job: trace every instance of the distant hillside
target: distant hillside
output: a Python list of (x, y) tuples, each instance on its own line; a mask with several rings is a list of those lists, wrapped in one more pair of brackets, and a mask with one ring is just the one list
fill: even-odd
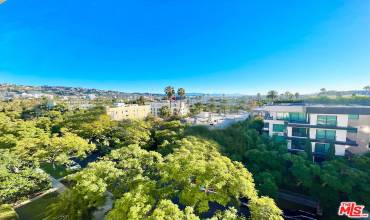
[(125, 97), (135, 95), (135, 94), (116, 91), (107, 90), (103, 90), (87, 88), (76, 87), (56, 86), (29, 86), (25, 85), (5, 84), (0, 84), (0, 93), (14, 93), (18, 94), (27, 93), (31, 94), (40, 93), (53, 95), (64, 96), (79, 96), (94, 95), (104, 97)]

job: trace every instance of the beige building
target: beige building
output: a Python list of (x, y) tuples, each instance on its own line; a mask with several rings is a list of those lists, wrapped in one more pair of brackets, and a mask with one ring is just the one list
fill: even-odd
[(107, 107), (106, 110), (107, 114), (112, 118), (110, 119), (118, 121), (129, 119), (143, 119), (149, 115), (151, 110), (150, 105), (142, 105), (132, 104), (128, 105), (124, 104), (117, 104), (117, 106), (115, 107)]
[(188, 114), (189, 112), (189, 108), (185, 100), (179, 101), (181, 100), (172, 101), (170, 106), (170, 102), (166, 100), (167, 101), (155, 102), (151, 103), (151, 114), (154, 116), (159, 117), (160, 109), (165, 106), (171, 107), (171, 111), (173, 115), (177, 115), (184, 116)]

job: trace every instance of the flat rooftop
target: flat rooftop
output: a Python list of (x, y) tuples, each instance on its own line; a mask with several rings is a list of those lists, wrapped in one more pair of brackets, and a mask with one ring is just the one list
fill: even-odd
[(260, 107), (254, 108), (254, 111), (291, 111), (295, 112), (304, 111), (308, 113), (319, 114), (351, 114), (366, 115), (370, 115), (370, 106), (358, 105), (285, 105), (287, 104), (282, 105), (278, 104), (280, 105), (268, 105)]

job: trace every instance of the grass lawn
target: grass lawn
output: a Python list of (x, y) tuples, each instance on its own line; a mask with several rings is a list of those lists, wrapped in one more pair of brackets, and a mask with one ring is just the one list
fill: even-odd
[(59, 179), (68, 175), (69, 174), (73, 173), (73, 171), (67, 171), (66, 167), (61, 165), (56, 165), (55, 171), (53, 168), (52, 164), (46, 163), (42, 163), (40, 167), (47, 173), (52, 176), (56, 179)]
[(18, 213), (20, 220), (42, 220), (44, 217), (45, 211), (48, 205), (49, 205), (54, 202), (57, 198), (58, 194), (57, 192), (53, 192), (46, 195), (38, 199), (19, 208), (15, 210)]

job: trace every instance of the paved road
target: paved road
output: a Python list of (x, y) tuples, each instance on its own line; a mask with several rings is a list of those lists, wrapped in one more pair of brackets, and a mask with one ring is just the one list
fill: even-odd
[(290, 192), (283, 191), (285, 192), (279, 191), (278, 197), (282, 199), (283, 199), (296, 203), (310, 207), (315, 208), (317, 208), (318, 204), (318, 202), (306, 197), (305, 196)]

